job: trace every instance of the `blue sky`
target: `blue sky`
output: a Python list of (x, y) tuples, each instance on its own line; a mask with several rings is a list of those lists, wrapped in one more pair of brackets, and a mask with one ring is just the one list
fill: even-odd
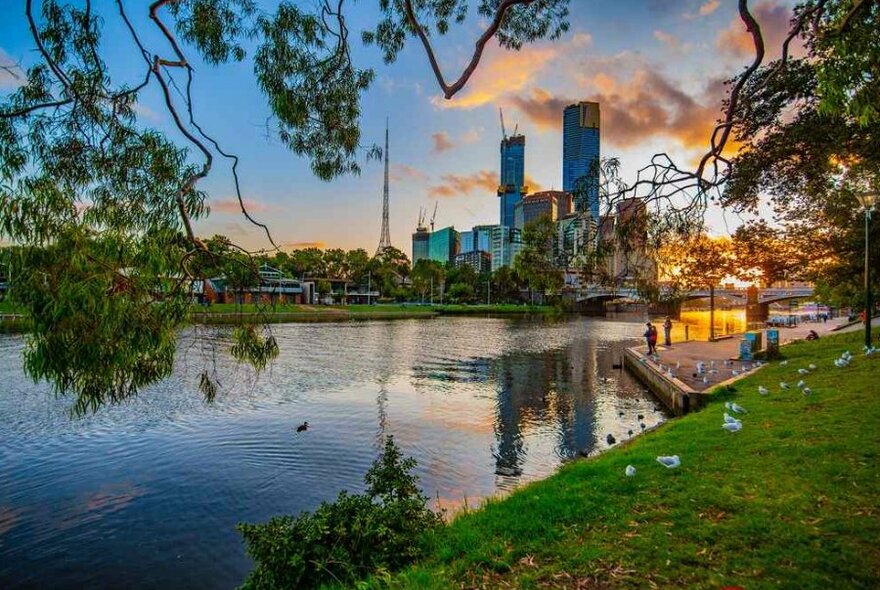
[[(382, 143), (386, 115), (391, 126), (391, 242), (408, 253), (419, 208), (438, 205), (437, 224), (464, 230), (478, 223), (497, 223), (498, 205), (494, 190), (498, 175), (499, 107), (503, 107), (509, 133), (516, 124), (526, 136), (526, 173), (534, 189), (561, 186), (561, 106), (574, 100), (599, 99), (603, 115), (602, 155), (621, 157), (627, 178), (657, 151), (666, 151), (681, 163), (691, 162), (706, 150), (709, 132), (720, 108), (721, 82), (737, 73), (750, 61), (748, 39), (736, 16), (736, 0), (683, 0), (611, 1), (571, 0), (571, 30), (557, 42), (539, 43), (511, 53), (491, 44), (469, 85), (451, 101), (443, 101), (421, 45), (410, 39), (395, 65), (385, 66), (375, 48), (362, 48), (354, 33), (353, 57), (359, 67), (375, 67), (378, 77), (362, 102), (362, 143)], [(195, 111), (203, 127), (242, 159), (239, 169), (243, 190), (255, 217), (268, 223), (277, 241), (289, 249), (307, 244), (374, 250), (379, 240), (382, 190), (382, 163), (364, 162), (362, 175), (323, 182), (313, 177), (306, 162), (292, 154), (265, 132), (269, 109), (254, 80), (250, 55), (243, 63), (212, 67), (196, 62)], [(230, 164), (218, 158), (211, 176), (200, 186), (209, 192), (214, 213), (197, 226), (201, 234), (222, 233), (253, 249), (269, 245), (234, 209)], [(104, 19), (106, 56), (114, 80), (133, 82), (142, 76), (142, 62), (127, 37), (111, 1), (96, 2)], [(5, 1), (0, 4), (0, 63), (30, 63), (35, 57), (22, 2)], [(436, 42), (447, 79), (456, 78), (484, 24), (472, 14), (466, 25)], [(781, 0), (764, 0), (752, 4), (771, 53), (777, 52), (791, 9)], [(141, 94), (139, 109), (145, 122), (178, 137), (154, 87)], [(150, 50), (168, 55), (170, 51), (147, 18), (147, 3), (129, 1), (125, 4)], [(349, 28), (353, 33), (362, 30), (376, 17), (375, 2), (363, 0), (348, 7)], [(717, 234), (741, 223), (736, 217), (714, 210), (709, 221)], [(0, 73), (0, 95), (14, 88), (14, 79)]]

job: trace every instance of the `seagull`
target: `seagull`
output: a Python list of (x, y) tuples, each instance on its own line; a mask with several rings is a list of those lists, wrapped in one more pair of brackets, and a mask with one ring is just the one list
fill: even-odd
[(681, 463), (678, 455), (671, 456), (658, 456), (656, 459), (659, 463), (670, 469), (679, 467)]
[(728, 424), (737, 423), (741, 421), (731, 416), (725, 412), (723, 416), (724, 422)]
[(750, 365), (743, 365), (742, 370), (744, 371), (742, 372), (747, 372), (751, 370), (751, 369)]
[(803, 389), (806, 385), (804, 381), (802, 380), (801, 380), (797, 383), (797, 387), (800, 389)]
[(708, 385), (709, 381), (707, 377), (704, 376), (702, 380), (702, 382), (704, 385)]
[(733, 369), (731, 372), (733, 376), (735, 376), (739, 375), (739, 372), (737, 370)]
[(781, 389), (786, 390), (790, 388), (789, 384), (788, 384), (785, 382), (780, 382), (780, 384), (779, 384)]
[(807, 367), (811, 370), (816, 370), (817, 368), (818, 367), (814, 364), (812, 363)]
[(613, 445), (616, 443), (616, 439), (615, 438), (612, 434), (608, 434), (606, 438), (606, 440), (609, 445)]
[(716, 361), (712, 360), (711, 362), (710, 360), (710, 368), (714, 369), (716, 365)]
[(807, 369), (802, 368), (798, 370), (799, 375), (805, 375), (809, 374), (809, 370)]
[(788, 364), (788, 360), (785, 360), (780, 362), (780, 366), (786, 366)]
[(640, 423), (640, 426), (643, 431), (646, 429), (646, 425), (644, 423)]
[(633, 434), (633, 430), (631, 429), (629, 430), (628, 431), (628, 435), (630, 438)]
[(732, 433), (740, 431), (742, 428), (742, 423), (737, 421), (732, 423), (724, 423), (721, 427), (725, 430)]
[(307, 431), (309, 427), (308, 421), (304, 421), (302, 424), (296, 427), (296, 432), (299, 433)]
[(625, 475), (628, 477), (633, 477), (636, 473), (636, 469), (635, 467), (631, 465), (627, 465), (625, 469)]
[(812, 392), (810, 388), (808, 387), (804, 387), (802, 390), (803, 395), (807, 396), (811, 395)]
[(743, 407), (734, 402), (729, 401), (725, 403), (725, 407), (736, 413), (749, 413)]
[(644, 415), (642, 414), (638, 414), (637, 417), (638, 420), (640, 421), (644, 419)]
[(764, 396), (768, 395), (769, 391), (766, 387), (762, 386), (758, 386), (758, 393), (763, 396)]
[(676, 362), (676, 369), (680, 369), (681, 365), (680, 361)]

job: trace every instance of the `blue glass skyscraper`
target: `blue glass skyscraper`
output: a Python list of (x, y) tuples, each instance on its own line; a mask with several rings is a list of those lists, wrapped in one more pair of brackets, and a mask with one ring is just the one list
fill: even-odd
[(565, 107), (563, 118), (563, 190), (574, 194), (575, 212), (589, 211), (594, 220), (599, 219), (600, 114), (599, 104), (594, 102), (582, 102)]
[(514, 207), (522, 198), (524, 191), (524, 164), (525, 138), (522, 134), (502, 138), (500, 148), (501, 170), (499, 186), (497, 194), (500, 199), (500, 225), (510, 227), (514, 226)]

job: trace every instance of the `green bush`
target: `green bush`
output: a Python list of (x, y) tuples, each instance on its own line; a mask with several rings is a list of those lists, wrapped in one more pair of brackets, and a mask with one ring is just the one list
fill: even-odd
[(415, 465), (413, 458), (403, 458), (392, 437), (387, 437), (382, 453), (365, 475), (366, 491), (362, 494), (340, 493), (335, 502), (323, 502), (314, 513), (303, 513), (297, 517), (288, 516), (276, 517), (263, 524), (239, 524), (238, 529), (245, 539), (247, 553), (256, 561), (256, 566), (241, 588), (247, 589), (314, 588), (327, 583), (351, 583), (378, 571), (399, 569), (420, 557), (424, 551), (424, 534), (439, 526), (443, 520), (427, 506), (427, 497), (422, 495), (417, 485), (418, 478), (411, 472)]

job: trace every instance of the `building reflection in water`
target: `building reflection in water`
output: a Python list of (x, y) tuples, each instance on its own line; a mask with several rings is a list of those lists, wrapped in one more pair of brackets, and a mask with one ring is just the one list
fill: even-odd
[(515, 352), (492, 357), (424, 361), (413, 369), (413, 375), (419, 380), (444, 383), (451, 388), (460, 383), (483, 383), (495, 391), (495, 419), (492, 452), (498, 489), (510, 489), (522, 480), (530, 458), (529, 447), (552, 445), (552, 454), (561, 462), (592, 454), (608, 446), (605, 440), (608, 433), (614, 433), (616, 440), (625, 440), (628, 430), (638, 429), (638, 415), (644, 415), (649, 427), (664, 418), (662, 412), (655, 411), (656, 403), (632, 376), (613, 367), (622, 357), (623, 345), (599, 342), (595, 339), (574, 340), (564, 347), (540, 352)]

